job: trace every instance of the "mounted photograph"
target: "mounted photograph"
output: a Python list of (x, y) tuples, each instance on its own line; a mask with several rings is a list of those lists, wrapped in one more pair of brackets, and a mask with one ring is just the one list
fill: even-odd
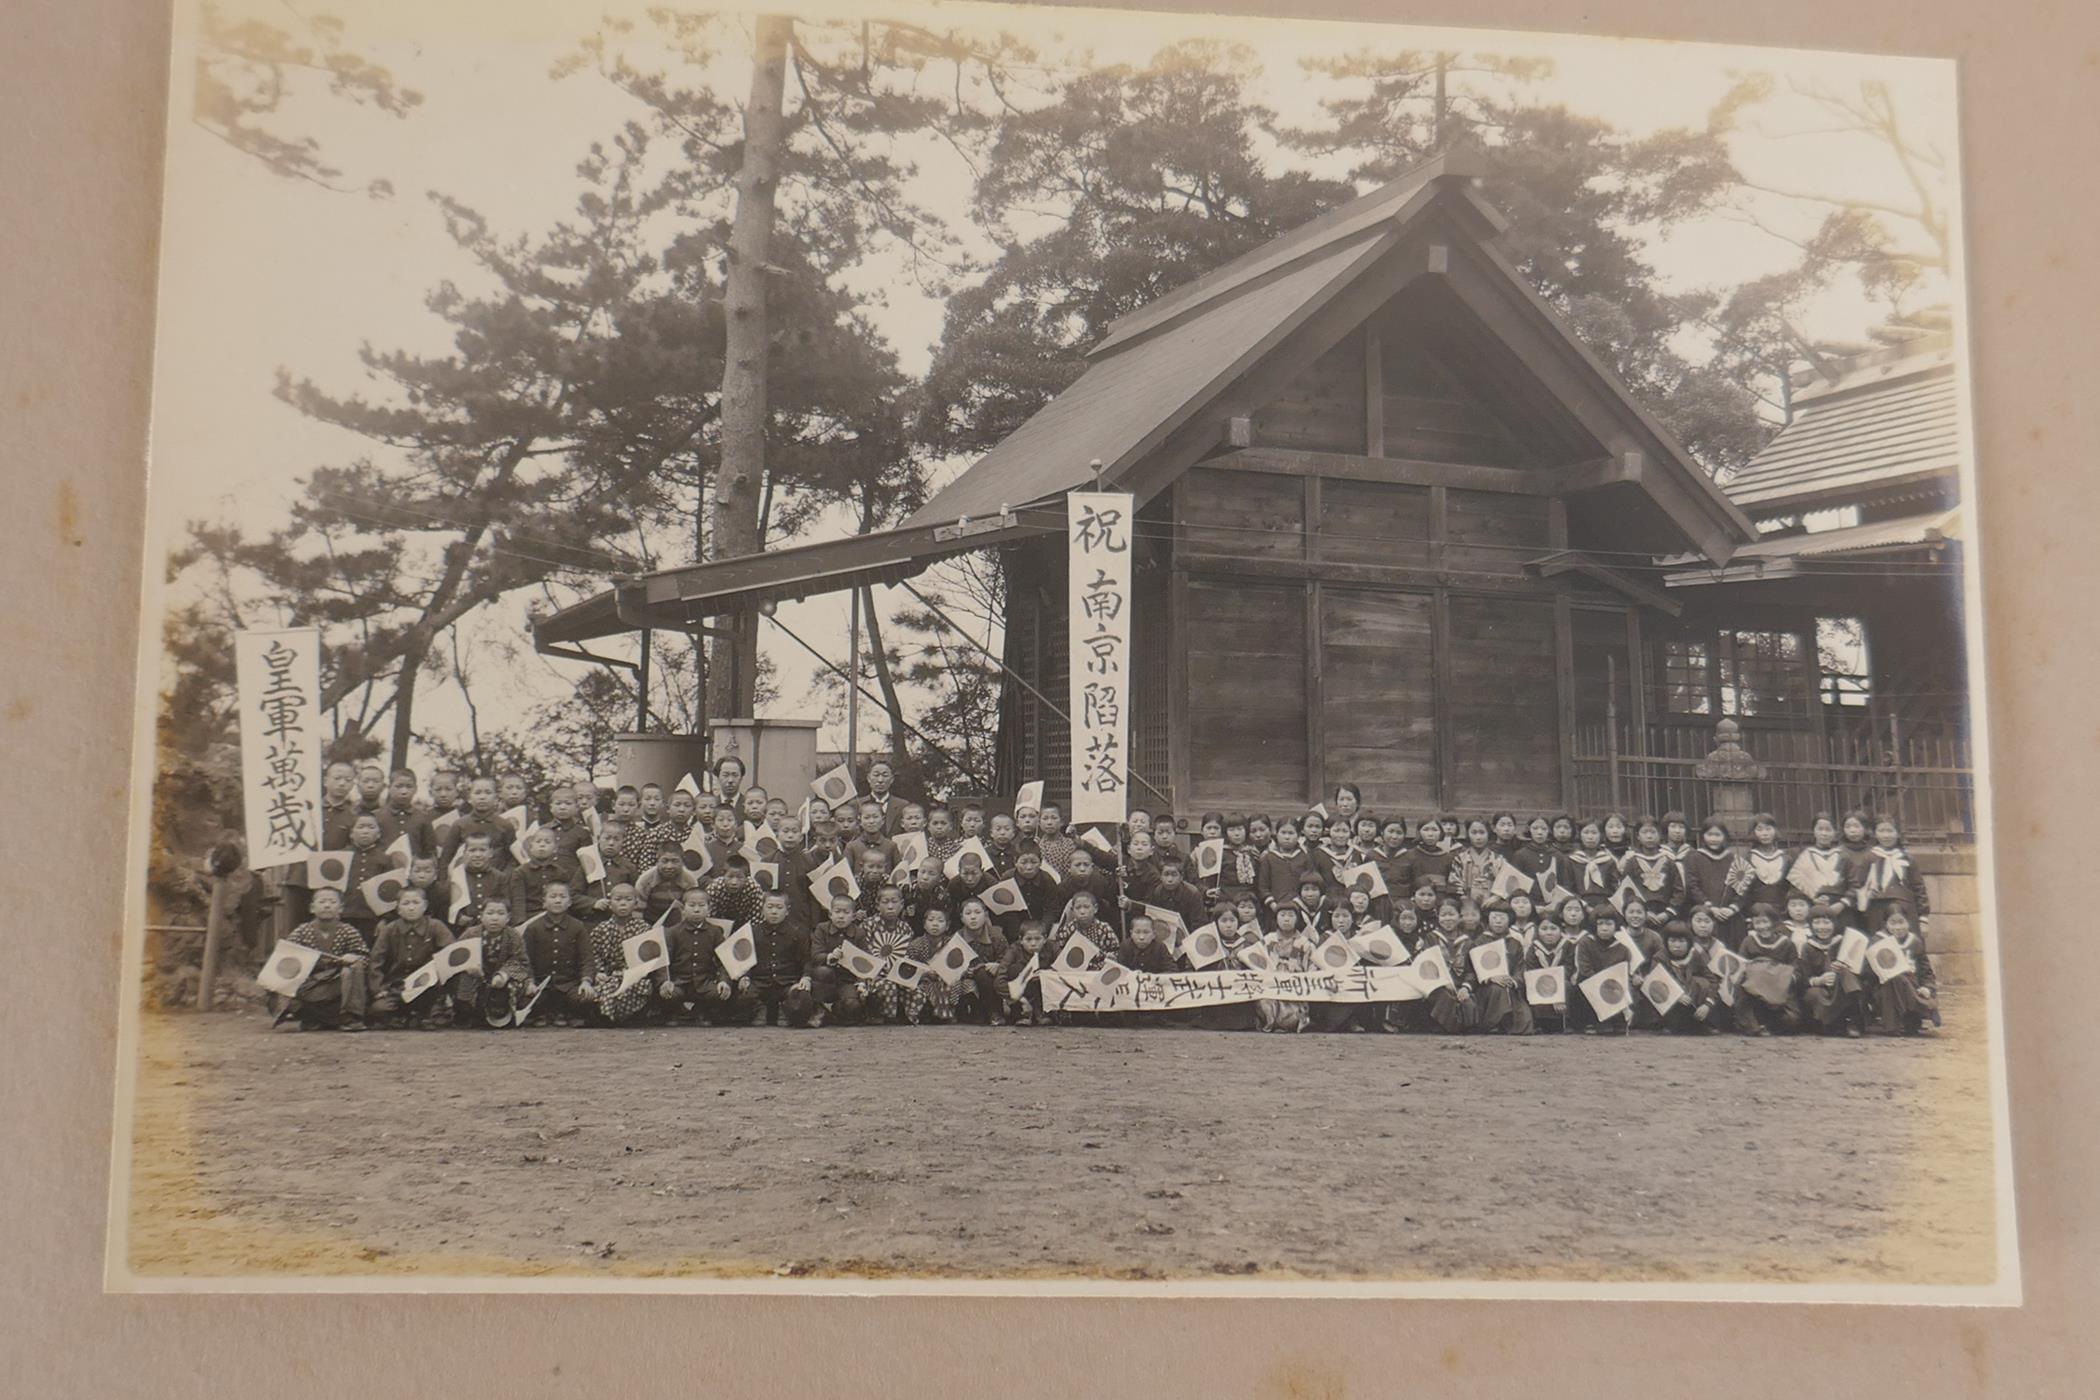
[(202, 0), (177, 7), (172, 68), (106, 1285), (116, 1291), (617, 1291), (1498, 1297), (2013, 1305), (2021, 1300), (1999, 997), (1954, 63), (1944, 59), (1059, 6), (820, 3), (792, 12)]

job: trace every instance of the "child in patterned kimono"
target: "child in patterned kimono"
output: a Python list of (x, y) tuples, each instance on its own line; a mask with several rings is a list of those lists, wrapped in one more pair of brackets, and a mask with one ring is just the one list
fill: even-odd
[(1673, 919), (1666, 925), (1662, 935), (1663, 950), (1655, 965), (1672, 976), (1685, 995), (1656, 1017), (1660, 1028), (1669, 1032), (1717, 1035), (1722, 1033), (1718, 983), (1704, 959), (1694, 948), (1691, 930), (1686, 921)]
[(1848, 1038), (1860, 1038), (1865, 1017), (1864, 984), (1859, 976), (1835, 961), (1843, 912), (1839, 905), (1817, 904), (1810, 914), (1810, 934), (1796, 961), (1796, 981), (1806, 1018), (1827, 1035), (1842, 1031)]
[(464, 972), (453, 977), (451, 985), (455, 1009), (465, 1025), (503, 1026), (510, 1023), (518, 1007), (530, 998), (531, 970), (522, 936), (512, 924), (508, 902), (493, 896), (482, 901), (477, 924), (463, 936), (482, 939), (481, 973)]
[[(1756, 1035), (1770, 1035), (1774, 1029), (1791, 1032), (1801, 1025), (1801, 1014), (1791, 978), (1798, 950), (1789, 931), (1778, 924), (1772, 904), (1760, 902), (1750, 905), (1746, 917), (1747, 926), (1739, 952), (1748, 964), (1738, 989), (1739, 1009), (1753, 1017)], [(1786, 980), (1781, 982), (1777, 969), (1784, 969)]]
[(1467, 824), (1465, 832), (1465, 845), (1453, 855), (1449, 866), (1447, 879), (1451, 893), (1484, 901), (1491, 893), (1495, 878), (1504, 862), (1502, 856), (1494, 849), (1492, 828), (1487, 821), (1477, 818)]
[(448, 985), (431, 988), (410, 1004), (402, 1000), (403, 983), (451, 940), (451, 932), (441, 921), (429, 914), (426, 893), (412, 886), (402, 891), (394, 915), (380, 923), (371, 955), (376, 989), (371, 999), (371, 1012), (396, 1017), (400, 1023), (424, 1030), (451, 1023), (452, 1003)]
[[(929, 974), (922, 981), (919, 990), (919, 1013), (916, 1017), (906, 1014), (910, 1023), (948, 1024), (955, 1021), (962, 983), (951, 986), (940, 977)], [(920, 963), (931, 965), (938, 951), (949, 941), (951, 934), (948, 916), (944, 909), (931, 909), (923, 915), (922, 932), (907, 944), (907, 956)], [(982, 904), (973, 898), (964, 903), (982, 912)]]
[(639, 916), (640, 900), (632, 884), (623, 882), (612, 887), (606, 895), (610, 916), (592, 928), (577, 995), (593, 1006), (600, 1021), (615, 1025), (636, 1020), (648, 1009), (659, 973), (644, 977), (623, 991), (619, 990), (626, 966), (624, 941), (649, 930), (652, 925)]
[(1870, 852), (1872, 863), (1865, 888), (1868, 898), (1865, 913), (1867, 933), (1881, 933), (1893, 913), (1902, 912), (1908, 927), (1915, 930), (1923, 917), (1929, 914), (1929, 901), (1925, 881), (1916, 864), (1902, 846), (1900, 829), (1892, 817), (1880, 817), (1874, 825), (1874, 844)]
[(583, 977), (583, 964), (590, 933), (585, 924), (571, 912), (573, 893), (568, 883), (553, 879), (541, 887), (542, 911), (522, 925), (527, 961), (539, 978), (549, 979), (534, 1010), (533, 1024), (576, 1027), (585, 1023), (589, 1008), (578, 996)]
[(1044, 865), (1055, 872), (1061, 881), (1069, 872), (1071, 856), (1078, 844), (1064, 829), (1061, 809), (1054, 803), (1046, 802), (1037, 818), (1035, 842), (1042, 855)]
[(633, 881), (654, 857), (642, 848), (646, 837), (646, 825), (640, 814), (640, 794), (638, 788), (623, 785), (616, 790), (610, 815), (603, 821), (598, 839), (599, 848), (607, 868), (607, 884)]
[(1560, 1005), (1529, 1005), (1535, 1029), (1566, 1033), (1574, 1029), (1568, 1013), (1568, 1005), (1581, 994), (1574, 989), (1574, 941), (1567, 937), (1558, 920), (1549, 915), (1538, 922), (1535, 933), (1525, 951), (1522, 967), (1526, 970), (1560, 969), (1565, 997)]
[[(877, 893), (875, 912), (861, 920), (859, 946), (883, 963), (910, 956), (910, 950), (917, 935), (905, 919), (903, 892), (893, 885), (883, 885)], [(899, 1021), (917, 1024), (927, 1003), (924, 990), (903, 987), (880, 976), (866, 983), (865, 1018), (871, 1024)]]
[[(1312, 967), (1312, 944), (1303, 931), (1298, 911), (1287, 903), (1275, 911), (1277, 930), (1265, 943), (1274, 972), (1306, 972)], [(1307, 1003), (1263, 998), (1256, 1003), (1257, 1029), (1268, 1032), (1298, 1033), (1310, 1028), (1311, 1018)]]
[(1923, 938), (1901, 906), (1888, 908), (1881, 934), (1896, 941), (1912, 962), (1912, 971), (1886, 979), (1879, 978), (1867, 964), (1866, 978), (1875, 1014), (1876, 1029), (1882, 1034), (1934, 1034), (1943, 1021), (1937, 997), (1936, 978)]
[(346, 1031), (364, 1031), (370, 1004), (371, 973), (366, 942), (358, 930), (341, 918), (343, 899), (342, 892), (326, 886), (311, 891), (310, 919), (287, 934), (287, 941), (320, 951), (324, 956), (278, 1018), (292, 1017), (300, 1029), (334, 1028)]

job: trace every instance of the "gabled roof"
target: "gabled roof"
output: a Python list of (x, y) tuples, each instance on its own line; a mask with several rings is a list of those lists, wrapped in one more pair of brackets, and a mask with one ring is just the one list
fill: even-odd
[(1846, 368), (1834, 383), (1796, 394), (1794, 420), (1722, 488), (1749, 514), (1765, 517), (1863, 502), (1946, 485), (1956, 479), (1960, 450), (1960, 404), (1951, 345), (1943, 341), (1899, 357), (1871, 356)]
[[(1335, 342), (1413, 279), (1442, 276), (1475, 310), (1492, 311), (1494, 334), (1526, 340), (1551, 396), (1588, 400), (1590, 424), (1609, 419), (1600, 439), (1615, 462), (1609, 481), (1634, 487), (1652, 497), (1692, 546), (1720, 556), (1756, 537), (1755, 527), (1491, 243), (1504, 220), (1471, 189), (1473, 172), (1459, 158), (1445, 155), (1425, 163), (1386, 186), (1264, 245), (1119, 319), (1093, 348), (1081, 377), (933, 497), (906, 524), (949, 522), (1050, 499), (1093, 481), (1096, 461), (1103, 481), (1153, 495), (1190, 460), (1142, 463), (1173, 434), (1202, 436), (1205, 414), (1223, 421), (1227, 393), (1308, 322)], [(1306, 344), (1310, 331), (1291, 346), (1308, 360), (1327, 346)], [(1345, 320), (1352, 295), (1363, 302), (1354, 322)], [(1397, 267), (1403, 247), (1418, 261)]]
[(1789, 578), (1814, 572), (1841, 573), (1850, 565), (1867, 565), (1882, 559), (1939, 559), (1947, 545), (1962, 538), (1960, 506), (1907, 517), (1817, 531), (1771, 534), (1737, 551), (1724, 569), (1689, 555), (1658, 561), (1667, 569), (1665, 584), (1668, 588)]

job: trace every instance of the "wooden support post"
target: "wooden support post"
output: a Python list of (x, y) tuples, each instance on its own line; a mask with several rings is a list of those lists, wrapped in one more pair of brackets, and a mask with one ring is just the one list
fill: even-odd
[(1618, 712), (1616, 696), (1616, 657), (1607, 650), (1606, 728), (1607, 766), (1610, 795), (1608, 805), (1611, 810), (1621, 810), (1618, 729)]
[[(1441, 584), (1433, 590), (1431, 598), (1432, 681), (1432, 711), (1435, 740), (1435, 789), (1439, 813), (1451, 811), (1455, 804), (1456, 754), (1451, 702), (1453, 642), (1449, 592)], [(1430, 567), (1441, 580), (1449, 489), (1433, 485), (1429, 490), (1428, 549)]]
[(640, 648), (637, 672), (637, 708), (635, 732), (640, 734), (648, 732), (650, 669), (652, 646), (652, 631), (644, 627), (640, 633)]
[[(1566, 581), (1556, 583), (1554, 598), (1554, 637), (1559, 736), (1559, 759), (1561, 806), (1572, 808), (1574, 797), (1573, 753), (1576, 711), (1572, 602)], [(1568, 549), (1568, 526), (1565, 502), (1559, 497), (1549, 498), (1547, 512), (1549, 543), (1556, 550)]]
[[(1305, 636), (1303, 644), (1304, 730), (1306, 746), (1306, 788), (1308, 804), (1318, 803), (1324, 782), (1324, 711), (1320, 700), (1322, 660), (1320, 639), (1321, 583), (1317, 576), (1308, 578), (1304, 586)], [(1302, 507), (1302, 556), (1310, 568), (1316, 559), (1315, 539), (1322, 506), (1321, 480), (1314, 475), (1303, 478)]]
[(200, 1013), (212, 1010), (215, 999), (214, 995), (226, 926), (226, 878), (215, 873), (210, 876), (210, 894), (204, 943), (202, 951), (196, 1008)]
[(1366, 438), (1365, 455), (1372, 457), (1384, 457), (1386, 449), (1385, 403), (1383, 390), (1382, 343), (1379, 333), (1367, 326), (1364, 332), (1364, 376), (1366, 403)]

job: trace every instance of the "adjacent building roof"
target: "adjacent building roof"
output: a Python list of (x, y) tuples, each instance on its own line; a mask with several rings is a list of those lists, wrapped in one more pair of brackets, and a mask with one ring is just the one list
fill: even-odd
[(1906, 517), (1820, 531), (1772, 534), (1739, 549), (1723, 568), (1689, 555), (1660, 561), (1672, 570), (1664, 579), (1668, 588), (1791, 577), (1815, 570), (1819, 561), (1828, 573), (1850, 564), (1889, 559), (1936, 556), (1941, 546), (1961, 539), (1961, 509), (1957, 507)]
[(1750, 515), (1764, 518), (1949, 488), (1957, 475), (1961, 442), (1958, 389), (1951, 343), (1943, 336), (1929, 341), (1851, 361), (1833, 383), (1796, 392), (1794, 420), (1755, 458), (1723, 486), (1730, 498)]

